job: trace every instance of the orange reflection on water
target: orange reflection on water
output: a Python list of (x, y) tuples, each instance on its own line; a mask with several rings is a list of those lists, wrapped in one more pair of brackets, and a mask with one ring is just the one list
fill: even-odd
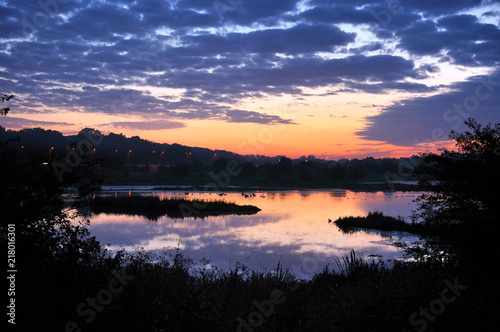
[(325, 264), (353, 249), (366, 256), (372, 254), (382, 254), (386, 259), (399, 255), (396, 248), (390, 244), (409, 234), (394, 234), (392, 239), (383, 237), (378, 233), (372, 232), (342, 233), (332, 221), (340, 217), (364, 215), (371, 211), (379, 210), (390, 215), (409, 216), (415, 205), (412, 201), (418, 195), (414, 193), (394, 193), (384, 192), (362, 193), (339, 190), (316, 190), (314, 191), (258, 192), (252, 193), (230, 192), (221, 197), (214, 193), (192, 193), (156, 192), (155, 195), (163, 198), (172, 197), (183, 197), (209, 199), (222, 199), (240, 204), (258, 206), (262, 211), (253, 215), (208, 217), (203, 219), (188, 218), (173, 220), (163, 216), (156, 222), (147, 221), (142, 217), (135, 216), (98, 214), (91, 217), (90, 231), (103, 243), (110, 243), (113, 249), (123, 248), (132, 249), (137, 246), (143, 247), (147, 250), (160, 250), (166, 247), (172, 248), (180, 245), (185, 255), (194, 260), (205, 258), (212, 259), (215, 265), (239, 261), (251, 266), (275, 266), (278, 261), (284, 264), (295, 264), (303, 257), (310, 256)]

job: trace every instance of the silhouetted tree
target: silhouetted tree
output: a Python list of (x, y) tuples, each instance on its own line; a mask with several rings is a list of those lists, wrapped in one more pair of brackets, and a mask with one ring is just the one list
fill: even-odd
[[(15, 96), (12, 95), (5, 95), (2, 97), (0, 97), (0, 101), (2, 102), (6, 102), (10, 100)], [(0, 115), (2, 115), (6, 116), (10, 109), (9, 107), (3, 107), (5, 108), (0, 108)]]
[(387, 172), (394, 173), (392, 174), (397, 174), (398, 172), (398, 165), (393, 161), (395, 160), (387, 159), (383, 159), (379, 166), (379, 171), (381, 174), (385, 174)]
[(256, 168), (254, 164), (251, 162), (247, 162), (242, 165), (242, 167), (241, 171), (238, 175), (238, 177), (244, 179), (250, 176), (252, 177), (255, 176), (256, 172)]
[(346, 173), (344, 167), (343, 167), (340, 165), (335, 165), (330, 171), (330, 177), (332, 180), (339, 181), (343, 181), (345, 178)]
[(493, 265), (488, 261), (490, 257), (496, 257), (499, 252), (497, 236), (500, 229), (499, 217), (500, 213), (498, 188), (500, 184), (500, 176), (498, 169), (500, 162), (500, 124), (482, 126), (472, 119), (465, 121), (470, 130), (463, 133), (452, 132), (450, 137), (456, 141), (457, 151), (442, 149), (440, 154), (430, 153), (422, 154), (422, 163), (414, 169), (420, 185), (428, 191), (417, 198), (418, 206), (412, 218), (421, 221), (439, 233), (439, 237), (416, 243), (411, 247), (404, 245), (405, 250), (414, 257), (426, 260), (432, 259), (439, 263), (448, 260), (467, 262), (469, 270), (483, 269)]
[(303, 168), (304, 169), (300, 169), (298, 179), (300, 181), (311, 181), (313, 178), (309, 172), (308, 170)]
[[(6, 234), (8, 225), (15, 225), (16, 253), (15, 268), (23, 273), (16, 274), (16, 302), (19, 308), (16, 323), (20, 330), (59, 330), (73, 313), (80, 300), (88, 295), (88, 290), (96, 280), (90, 281), (89, 276), (93, 275), (103, 282), (108, 278), (114, 259), (105, 257), (105, 249), (88, 232), (83, 223), (79, 225), (70, 208), (81, 206), (92, 185), (88, 181), (95, 179), (92, 175), (93, 164), (83, 159), (80, 164), (72, 167), (62, 178), (58, 177), (49, 163), (35, 153), (28, 153), (11, 140), (0, 142), (0, 210), (2, 214), (0, 226), (0, 233)], [(82, 196), (75, 200), (70, 196), (62, 198), (67, 187), (86, 187), (81, 189)], [(95, 272), (105, 270), (109, 261), (109, 270), (100, 276)], [(2, 239), (2, 246), (5, 250), (8, 244)]]
[(278, 172), (278, 168), (276, 164), (271, 164), (270, 162), (266, 162), (261, 168), (265, 171), (265, 176), (272, 180), (279, 180), (280, 178), (280, 176)]
[(99, 130), (91, 128), (85, 128), (81, 130), (80, 130), (78, 134), (79, 137), (84, 138), (88, 136), (89, 136), (97, 140), (102, 136), (102, 134)]
[(423, 154), (422, 164), (415, 169), (421, 185), (429, 189), (431, 193), (421, 195), (419, 199), (419, 217), (424, 218), (427, 222), (455, 224), (465, 222), (477, 222), (481, 217), (496, 218), (500, 215), (498, 190), (500, 185), (500, 124), (482, 126), (472, 119), (468, 119), (465, 123), (471, 130), (460, 134), (453, 131), (449, 137), (455, 140), (459, 151), (450, 151), (442, 148), (440, 155), (429, 153)]
[(366, 176), (366, 174), (361, 168), (357, 167), (351, 167), (349, 171), (349, 178), (352, 179), (358, 180), (359, 179), (364, 179)]
[(293, 169), (292, 160), (289, 158), (283, 156), (283, 157), (280, 158), (278, 164), (277, 162), (278, 171), (280, 175), (286, 175), (293, 176), (294, 172)]

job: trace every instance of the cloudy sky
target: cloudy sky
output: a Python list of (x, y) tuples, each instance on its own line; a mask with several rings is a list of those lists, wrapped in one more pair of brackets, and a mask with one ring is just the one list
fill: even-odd
[(498, 0), (349, 0), (135, 0), (110, 1), (34, 0), (0, 0), (0, 93), (14, 94), (9, 115), (0, 119), (0, 125), (12, 129), (37, 126), (59, 130), (66, 134), (78, 132), (82, 127), (93, 127), (102, 131), (137, 135), (154, 141), (231, 150), (237, 153), (298, 156), (311, 154), (325, 158), (403, 156), (444, 145), (451, 130), (464, 131), (463, 121), (471, 116), (483, 123), (500, 122), (500, 4)]

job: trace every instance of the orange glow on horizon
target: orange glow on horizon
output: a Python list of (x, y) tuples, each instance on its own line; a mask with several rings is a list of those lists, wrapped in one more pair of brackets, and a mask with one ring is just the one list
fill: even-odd
[[(317, 119), (309, 120), (295, 124), (282, 124), (268, 125), (248, 123), (230, 123), (213, 120), (191, 120), (185, 128), (162, 130), (139, 130), (112, 128), (93, 123), (83, 124), (78, 128), (71, 126), (38, 126), (46, 129), (57, 130), (66, 135), (73, 135), (85, 127), (96, 128), (106, 135), (111, 132), (123, 134), (127, 137), (138, 136), (144, 139), (159, 143), (176, 144), (220, 150), (225, 150), (244, 155), (264, 155), (271, 156), (284, 155), (291, 158), (312, 155), (321, 159), (337, 160), (342, 158), (387, 157), (408, 157), (428, 150), (434, 152), (444, 146), (451, 148), (450, 142), (441, 142), (422, 144), (417, 147), (409, 147), (397, 146), (383, 142), (365, 140), (354, 134), (361, 127), (359, 119), (334, 119), (324, 116)], [(17, 130), (22, 128), (11, 128)]]
[[(284, 155), (292, 158), (313, 155), (317, 158), (336, 160), (343, 158), (386, 157), (407, 157), (427, 150), (436, 151), (440, 146), (441, 142), (413, 147), (398, 146), (383, 142), (366, 140), (354, 134), (366, 126), (365, 117), (380, 113), (380, 109), (369, 106), (375, 103), (388, 104), (395, 95), (355, 95), (359, 102), (352, 102), (354, 94), (345, 94), (324, 98), (314, 96), (305, 101), (300, 101), (290, 96), (258, 99), (258, 108), (254, 99), (242, 103), (242, 108), (292, 121), (287, 124), (280, 123), (268, 124), (193, 119), (170, 119), (142, 118), (137, 115), (116, 115), (96, 113), (90, 114), (64, 111), (26, 116), (22, 118), (42, 123), (38, 127), (60, 131), (66, 135), (73, 135), (86, 127), (95, 128), (105, 134), (120, 133), (128, 137), (137, 136), (154, 142), (224, 150), (244, 155), (264, 155), (271, 156)], [(169, 129), (151, 130), (116, 127), (112, 123), (136, 123), (147, 122), (154, 123), (159, 120), (171, 121), (183, 123), (184, 127)]]

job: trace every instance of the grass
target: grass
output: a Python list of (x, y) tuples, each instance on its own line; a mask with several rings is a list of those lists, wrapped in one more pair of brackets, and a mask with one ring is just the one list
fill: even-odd
[(375, 211), (373, 212), (369, 212), (367, 216), (355, 216), (341, 217), (334, 221), (341, 231), (345, 233), (353, 233), (363, 229), (368, 229), (382, 231), (394, 231), (405, 232), (420, 236), (428, 241), (436, 241), (453, 239), (464, 235), (459, 235), (464, 233), (463, 227), (458, 226), (454, 227), (450, 225), (425, 222), (406, 222), (403, 218), (399, 217), (386, 216), (381, 212)]
[(90, 206), (93, 212), (98, 213), (108, 212), (111, 213), (139, 215), (145, 216), (149, 219), (156, 219), (164, 215), (174, 218), (195, 217), (202, 217), (211, 215), (232, 214), (254, 214), (260, 211), (258, 207), (250, 205), (239, 205), (233, 202), (229, 202), (219, 199), (208, 200), (200, 199), (174, 198), (161, 199), (157, 197), (139, 196), (111, 197), (101, 197), (97, 196), (90, 202)]
[[(421, 263), (395, 263), (389, 268), (380, 263), (368, 262), (352, 253), (337, 259), (341, 271), (325, 269), (310, 280), (299, 280), (280, 266), (271, 271), (253, 272), (240, 265), (228, 271), (202, 268), (196, 276), (189, 272), (194, 262), (183, 257), (181, 251), (165, 255), (163, 259), (144, 252), (120, 255), (122, 261), (104, 262), (80, 272), (78, 288), (71, 283), (58, 284), (56, 289), (57, 303), (52, 289), (42, 288), (51, 302), (64, 305), (60, 316), (50, 315), (52, 308), (45, 305), (46, 297), (39, 297), (35, 303), (29, 302), (29, 307), (39, 314), (23, 323), (29, 327), (62, 326), (69, 320), (76, 322), (82, 329), (96, 331), (382, 331), (413, 331), (422, 326), (409, 323), (409, 317), (421, 307), (427, 307), (431, 301), (439, 297), (445, 285), (442, 281), (457, 278), (460, 283), (469, 286), (438, 316), (428, 325), (432, 331), (484, 330), (491, 321), (477, 303), (496, 299), (491, 292), (478, 292), (492, 286), (492, 281), (483, 287), (484, 279), (477, 283), (464, 277), (463, 272), (453, 266), (442, 265), (438, 268)], [(89, 325), (85, 321), (89, 316), (78, 315), (75, 310), (87, 297), (94, 297), (105, 289), (113, 276), (112, 269), (122, 271), (132, 278), (104, 309)], [(493, 320), (499, 308), (490, 307)], [(69, 296), (65, 287), (74, 291)], [(244, 327), (246, 323), (252, 330)]]
[(419, 235), (429, 235), (430, 231), (429, 227), (425, 227), (423, 224), (417, 223), (408, 223), (403, 218), (399, 217), (386, 216), (382, 212), (377, 211), (373, 212), (369, 212), (367, 216), (351, 216), (338, 218), (335, 223), (343, 232), (350, 233), (356, 230), (355, 228), (380, 230), (383, 231), (396, 231), (407, 232)]

